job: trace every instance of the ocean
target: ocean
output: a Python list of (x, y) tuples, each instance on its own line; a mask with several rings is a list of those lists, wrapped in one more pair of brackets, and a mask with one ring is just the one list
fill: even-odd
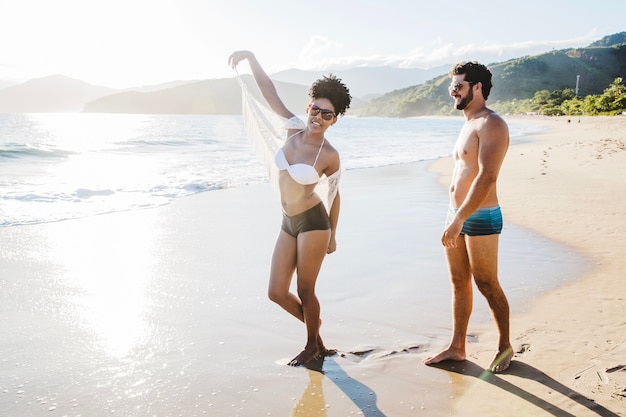
[[(113, 212), (154, 207), (197, 193), (266, 182), (266, 173), (246, 137), (241, 115), (157, 115), (60, 113), (43, 114), (0, 114), (0, 188), (2, 192), (0, 207), (0, 227), (56, 221)], [(461, 118), (360, 118), (347, 116), (343, 118), (327, 132), (328, 139), (339, 150), (344, 171), (429, 160), (450, 155), (452, 147), (462, 123)], [(510, 123), (512, 141), (519, 140), (541, 129), (540, 125)]]

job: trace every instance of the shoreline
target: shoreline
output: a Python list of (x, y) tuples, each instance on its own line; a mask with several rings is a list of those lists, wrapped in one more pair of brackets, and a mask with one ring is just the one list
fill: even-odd
[[(267, 299), (267, 276), (271, 252), (280, 222), (278, 197), (268, 184), (201, 193), (157, 208), (114, 213), (53, 223), (0, 228), (0, 236), (7, 249), (0, 256), (1, 270), (0, 312), (7, 322), (0, 329), (0, 338), (15, 342), (0, 344), (0, 407), (6, 406), (14, 415), (43, 413), (51, 404), (64, 415), (93, 414), (102, 409), (129, 414), (138, 409), (154, 415), (203, 415), (206, 411), (219, 416), (297, 415), (300, 408), (310, 411), (323, 399), (326, 416), (343, 416), (358, 413), (373, 417), (398, 417), (406, 415), (450, 416), (448, 399), (455, 394), (456, 384), (449, 374), (420, 362), (450, 336), (449, 293), (445, 263), (438, 239), (445, 216), (446, 193), (423, 162), (347, 172), (342, 182), (342, 215), (338, 237), (339, 251), (325, 260), (317, 288), (322, 307), (324, 342), (341, 352), (310, 369), (289, 367), (284, 364), (302, 348), (305, 327)], [(561, 246), (507, 225), (507, 266), (522, 280), (518, 269), (541, 278), (540, 268), (546, 277), (561, 272), (530, 252), (513, 250), (527, 240), (547, 253), (575, 261)], [(515, 299), (526, 299), (537, 292), (537, 284), (513, 285)], [(489, 321), (488, 309), (477, 301), (473, 318), (481, 323)], [(111, 398), (111, 392), (124, 393)]]
[[(623, 171), (626, 164), (626, 117), (582, 117), (570, 123), (566, 118), (526, 118), (514, 120), (544, 124), (548, 131), (532, 135), (533, 141), (511, 147), (505, 159), (498, 185), (498, 191), (507, 221), (521, 226), (557, 242), (562, 242), (592, 260), (593, 268), (575, 279), (547, 292), (531, 303), (527, 312), (511, 315), (511, 334), (513, 346), (518, 348), (510, 371), (480, 382), (468, 372), (463, 381), (471, 393), (453, 402), (453, 407), (470, 415), (490, 410), (490, 415), (509, 415), (511, 409), (519, 410), (518, 415), (586, 415), (626, 416), (626, 335), (625, 309), (626, 290), (622, 280), (626, 269), (626, 240), (623, 233), (626, 228), (626, 212), (620, 191), (626, 189)], [(468, 363), (488, 361), (491, 345), (480, 341), (468, 345)], [(447, 186), (452, 161), (446, 158), (432, 162), (429, 171), (439, 174), (439, 184)], [(480, 335), (492, 342), (497, 336), (492, 323), (478, 325)]]

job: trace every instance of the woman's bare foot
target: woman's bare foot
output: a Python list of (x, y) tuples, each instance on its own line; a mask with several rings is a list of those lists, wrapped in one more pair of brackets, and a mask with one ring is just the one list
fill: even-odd
[(423, 363), (427, 365), (438, 363), (445, 360), (462, 361), (466, 359), (466, 354), (464, 350), (452, 349), (454, 348), (448, 348), (433, 356), (427, 358), (423, 360)]
[(502, 351), (499, 350), (496, 354), (492, 362), (489, 366), (489, 370), (494, 373), (499, 373), (503, 372), (509, 368), (512, 359), (514, 355), (513, 349), (510, 346)]
[(320, 356), (332, 356), (336, 354), (337, 353), (337, 349), (330, 349), (326, 348), (320, 336), (318, 334), (318, 347), (320, 352)]
[(288, 365), (293, 366), (299, 366), (307, 363), (321, 356), (320, 348), (316, 345), (311, 347), (307, 345), (302, 352), (301, 352), (288, 363)]
[(332, 356), (336, 354), (337, 354), (337, 349), (333, 349), (323, 348), (324, 349), (320, 350), (320, 356), (324, 356), (324, 357), (328, 356)]

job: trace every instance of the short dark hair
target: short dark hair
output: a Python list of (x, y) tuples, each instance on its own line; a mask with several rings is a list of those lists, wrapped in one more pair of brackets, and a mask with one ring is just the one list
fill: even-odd
[(330, 74), (315, 81), (311, 86), (308, 93), (311, 99), (324, 98), (330, 100), (334, 107), (336, 115), (343, 115), (350, 106), (352, 98), (348, 89), (341, 79), (332, 74)]
[(482, 86), (482, 94), (484, 99), (487, 100), (492, 87), (492, 74), (486, 66), (474, 61), (470, 62), (466, 61), (454, 65), (449, 74), (451, 76), (465, 74), (465, 81), (474, 83), (481, 82)]

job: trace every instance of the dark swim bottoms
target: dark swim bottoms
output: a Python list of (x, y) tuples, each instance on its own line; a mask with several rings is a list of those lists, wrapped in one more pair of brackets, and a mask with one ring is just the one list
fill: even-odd
[(322, 202), (319, 203), (319, 204), (303, 212), (293, 216), (289, 216), (284, 213), (282, 222), (281, 229), (295, 238), (301, 233), (314, 230), (329, 230), (331, 227), (329, 217)]
[[(469, 236), (483, 236), (495, 234), (500, 234), (503, 226), (503, 221), (500, 206), (492, 206), (494, 207), (479, 208), (464, 222), (461, 234), (465, 234)], [(446, 222), (446, 226), (450, 223), (454, 215), (458, 209), (449, 208)]]

